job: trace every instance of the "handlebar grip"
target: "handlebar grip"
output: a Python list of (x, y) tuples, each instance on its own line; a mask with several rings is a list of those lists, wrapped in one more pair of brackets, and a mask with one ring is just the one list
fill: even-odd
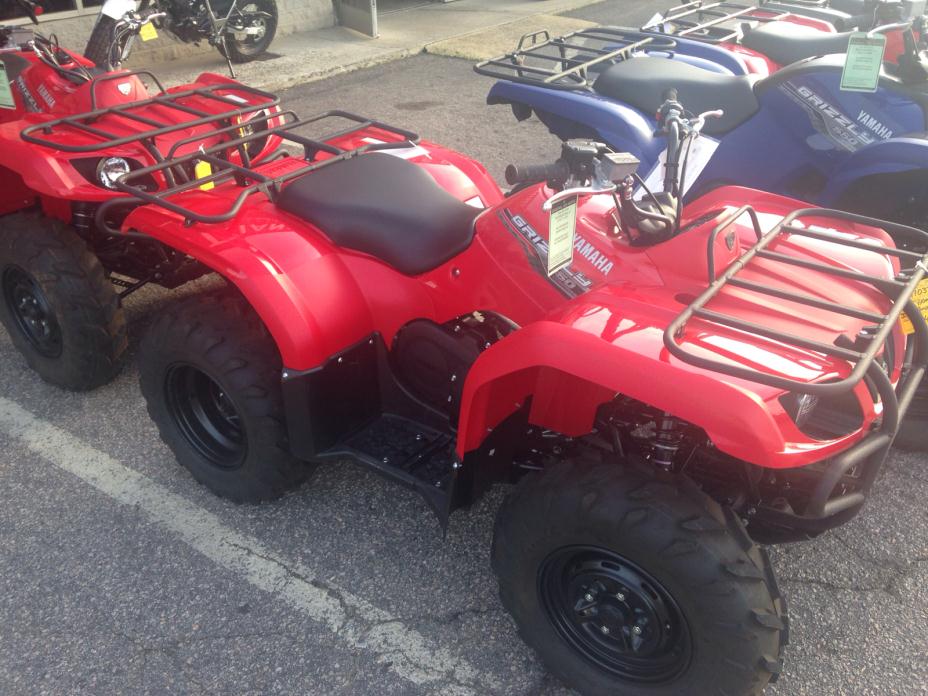
[(566, 181), (570, 174), (568, 165), (561, 159), (552, 164), (519, 166), (511, 164), (505, 169), (505, 179), (510, 185), (527, 184), (532, 184), (547, 181)]

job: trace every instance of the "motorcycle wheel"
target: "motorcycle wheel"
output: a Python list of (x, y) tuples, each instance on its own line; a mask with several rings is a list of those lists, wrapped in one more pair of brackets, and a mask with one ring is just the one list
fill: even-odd
[[(231, 18), (225, 36), (224, 46), (220, 44), (220, 52), (227, 56), (233, 63), (243, 63), (256, 59), (268, 49), (276, 33), (278, 22), (278, 9), (274, 0), (246, 0), (237, 11), (238, 18)], [(258, 29), (257, 33), (247, 33), (236, 29)]]

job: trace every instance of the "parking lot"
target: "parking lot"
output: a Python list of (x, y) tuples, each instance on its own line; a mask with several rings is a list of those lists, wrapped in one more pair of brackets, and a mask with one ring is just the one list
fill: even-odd
[[(505, 490), (499, 487), (472, 508), (454, 514), (446, 538), (426, 505), (418, 498), (351, 464), (325, 464), (303, 488), (270, 505), (240, 506), (215, 498), (176, 464), (149, 421), (138, 388), (135, 351), (153, 313), (166, 304), (222, 281), (206, 279), (172, 292), (147, 287), (129, 299), (130, 357), (116, 381), (87, 395), (63, 392), (41, 382), (0, 332), (0, 670), (1, 694), (507, 694), (531, 696), (568, 693), (524, 646), (498, 599), (488, 557), (494, 514)], [(772, 550), (774, 565), (790, 609), (791, 637), (783, 676), (767, 694), (928, 694), (928, 461), (924, 456), (893, 453), (866, 508), (854, 522), (817, 540)], [(554, 160), (560, 145), (537, 120), (518, 124), (506, 108), (484, 105), (489, 81), (474, 74), (466, 60), (424, 55), (292, 89), (283, 94), (283, 105), (305, 115), (334, 107), (371, 115), (460, 150), (483, 162), (498, 180), (508, 162), (532, 163)], [(573, 14), (600, 22), (622, 3), (605, 3)], [(651, 14), (636, 2), (635, 22)]]

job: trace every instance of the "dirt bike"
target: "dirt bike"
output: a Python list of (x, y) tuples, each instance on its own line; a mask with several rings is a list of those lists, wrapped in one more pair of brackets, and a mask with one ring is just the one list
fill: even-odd
[[(518, 483), (498, 515), (492, 557), (504, 605), (550, 670), (583, 693), (756, 693), (780, 672), (788, 621), (769, 563), (749, 535), (769, 541), (808, 538), (849, 520), (861, 509), (926, 368), (928, 327), (911, 297), (926, 271), (924, 254), (895, 247), (892, 236), (926, 237), (918, 230), (743, 188), (721, 187), (682, 206), (679, 194), (680, 156), (713, 113), (690, 118), (677, 102), (665, 101), (660, 124), (669, 144), (664, 189), (635, 200), (638, 159), (590, 140), (569, 140), (551, 165), (509, 168), (513, 190), (506, 196), (479, 163), (398, 127), (344, 112), (328, 112), (271, 127), (292, 155), (249, 165), (228, 159), (228, 145), (209, 146), (132, 171), (114, 182), (126, 198), (99, 206), (95, 223), (109, 234), (156, 241), (221, 273), (229, 287), (170, 306), (156, 317), (139, 350), (140, 383), (151, 416), (180, 463), (216, 494), (244, 503), (274, 498), (304, 482), (317, 462), (353, 460), (421, 494), (443, 523), (497, 482)], [(205, 160), (213, 170), (208, 176), (168, 185), (166, 175)], [(302, 135), (309, 123), (333, 132), (317, 139)]]
[(232, 63), (250, 62), (265, 53), (273, 40), (278, 26), (278, 11), (275, 0), (105, 0), (84, 55), (95, 63), (108, 69), (115, 69), (129, 57), (137, 37), (147, 40), (157, 35), (157, 29), (163, 29), (182, 42), (197, 43), (204, 41), (215, 47), (226, 58), (231, 75), (235, 77)]

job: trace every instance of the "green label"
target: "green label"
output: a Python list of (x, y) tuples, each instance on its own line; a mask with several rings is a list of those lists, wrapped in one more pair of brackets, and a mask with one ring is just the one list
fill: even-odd
[(840, 86), (841, 90), (848, 91), (875, 92), (878, 86), (887, 37), (881, 34), (854, 33), (850, 37)]
[(576, 195), (557, 202), (550, 208), (547, 271), (549, 276), (572, 263), (578, 201)]
[(16, 107), (10, 83), (8, 79), (5, 65), (0, 59), (0, 108), (14, 108)]

